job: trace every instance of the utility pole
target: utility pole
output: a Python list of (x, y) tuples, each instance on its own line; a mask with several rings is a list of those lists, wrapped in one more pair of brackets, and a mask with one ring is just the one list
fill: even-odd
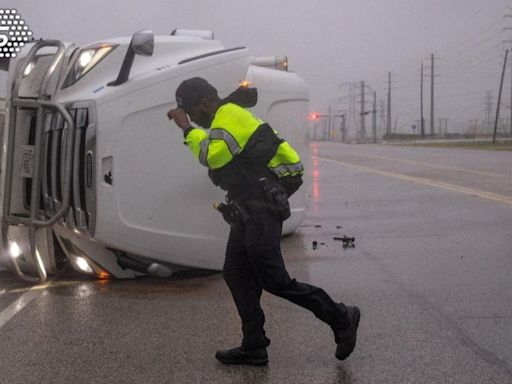
[(391, 72), (388, 72), (388, 88), (387, 107), (387, 116), (386, 131), (386, 135), (390, 135), (391, 131), (391, 126), (392, 122), (391, 117)]
[(511, 76), (511, 85), (510, 90), (511, 88), (510, 106), (510, 134), (512, 137), (512, 57), (510, 58)]
[[(512, 57), (510, 58), (511, 72), (511, 89), (510, 108), (510, 133), (512, 137)], [(503, 16), (506, 18), (512, 18), (512, 14), (507, 14)], [(502, 42), (508, 44), (512, 43), (512, 40), (506, 40)], [(507, 27), (506, 30), (512, 30), (512, 27)], [(508, 7), (510, 9), (512, 9), (512, 8)]]
[(360, 110), (360, 131), (361, 141), (364, 142), (366, 141), (365, 119), (365, 114), (366, 116), (365, 109), (365, 82), (361, 80), (361, 97), (360, 101), (361, 105)]
[[(512, 137), (512, 54), (510, 59), (511, 77), (511, 84), (510, 89), (511, 93), (510, 98), (510, 134)], [(506, 134), (506, 130), (505, 128), (505, 132)]]
[(341, 119), (340, 128), (340, 138), (343, 143), (347, 140), (346, 123), (347, 120), (350, 116), (351, 101), (350, 97), (352, 84), (351, 82), (344, 82), (340, 84), (341, 96), (338, 100), (338, 105), (344, 110), (340, 115)]
[(379, 126), (380, 130), (383, 130), (386, 124), (386, 101), (383, 99), (379, 99), (379, 106), (380, 104), (379, 113)]
[(341, 141), (344, 142), (345, 142), (346, 138), (346, 112), (340, 115), (342, 120), (341, 125)]
[(434, 121), (435, 123), (434, 116), (434, 54), (431, 54), (431, 95), (430, 116), (430, 132), (433, 137), (434, 134)]
[(445, 136), (447, 135), (448, 125), (448, 119), (446, 118), (440, 118), (438, 119), (439, 123), (438, 129), (439, 135), (443, 135)]
[(478, 124), (478, 120), (476, 119), (472, 119), (471, 121), (470, 119), (469, 129), (464, 133), (470, 133), (468, 134), (475, 135), (476, 133)]
[(508, 55), (508, 49), (506, 49), (505, 54), (504, 62), (502, 72), (498, 96), (497, 106), (495, 122), (494, 126), (493, 139), (493, 143), (497, 142), (496, 141), (496, 134), (499, 115), (500, 106), (502, 90), (503, 86), (504, 77), (506, 66)]
[(493, 98), (492, 93), (489, 89), (486, 93), (485, 107), (486, 115), (486, 125), (488, 130), (490, 131), (492, 126), (491, 120), (492, 108), (493, 107), (492, 100)]
[(328, 135), (328, 139), (326, 140), (330, 141), (332, 136), (332, 112), (331, 107), (329, 104), (328, 111), (328, 130), (327, 128)]
[(423, 61), (421, 64), (421, 73), (420, 92), (420, 121), (421, 135), (424, 139), (425, 135), (424, 119), (423, 104), (423, 82), (424, 78), (423, 73), (424, 68), (423, 65)]
[(356, 128), (358, 123), (356, 116), (357, 115), (356, 110), (356, 89), (357, 83), (351, 82), (349, 85), (349, 105), (345, 120), (345, 129), (346, 139), (349, 140), (353, 130), (356, 131), (358, 130)]
[(372, 131), (373, 135), (374, 143), (377, 143), (377, 106), (376, 91), (373, 92), (373, 97), (372, 124)]

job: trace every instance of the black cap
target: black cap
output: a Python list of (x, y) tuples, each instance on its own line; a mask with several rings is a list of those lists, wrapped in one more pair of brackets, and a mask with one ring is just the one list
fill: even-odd
[(177, 106), (181, 108), (189, 108), (198, 104), (202, 98), (212, 96), (217, 96), (217, 90), (209, 83), (204, 79), (199, 77), (195, 77), (186, 80), (181, 83), (178, 87), (175, 94), (176, 98)]

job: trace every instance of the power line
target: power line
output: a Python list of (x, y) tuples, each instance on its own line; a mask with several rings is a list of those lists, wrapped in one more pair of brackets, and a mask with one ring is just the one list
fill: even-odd
[[(446, 53), (448, 55), (458, 49), (459, 49), (468, 43), (471, 45), (475, 45), (475, 39), (481, 36), (485, 36), (489, 32), (494, 30), (499, 24), (502, 19), (495, 19), (491, 24), (487, 25), (482, 29), (474, 31), (474, 33), (469, 35), (462, 40), (457, 42), (450, 46), (444, 47), (441, 51), (445, 49), (448, 51), (443, 53), (443, 57)], [(496, 36), (501, 30), (501, 27), (500, 30), (493, 33), (492, 36)]]
[[(443, 57), (450, 57), (454, 55), (459, 58), (462, 55), (457, 52), (467, 52), (467, 53), (479, 55), (475, 49), (479, 47), (499, 35), (502, 31), (500, 24), (502, 18), (501, 18), (495, 20), (490, 24), (484, 26), (484, 27), (474, 31), (474, 33), (448, 46), (442, 47), (436, 51), (443, 53)], [(409, 68), (414, 65), (411, 59), (411, 62), (406, 62), (397, 67), (394, 67), (395, 71), (401, 72), (400, 69), (405, 68)], [(483, 40), (478, 40), (479, 37), (485, 36)], [(488, 32), (492, 32), (490, 36), (488, 36)], [(469, 45), (465, 49), (464, 45)], [(411, 78), (415, 76), (411, 73)], [(495, 28), (499, 28), (496, 31)]]
[(492, 64), (498, 64), (499, 60), (503, 60), (501, 52), (496, 48), (497, 52), (495, 55), (486, 57), (482, 59), (481, 57), (478, 61), (466, 62), (465, 64), (459, 65), (452, 64), (449, 66), (443, 66), (440, 68), (446, 69), (447, 67), (448, 71), (447, 72), (443, 71), (444, 74), (459, 74), (462, 72), (470, 70), (478, 67), (482, 67), (487, 64), (491, 65)]
[(457, 93), (436, 95), (436, 99), (444, 99), (451, 98), (464, 97), (468, 97), (468, 95), (472, 95), (476, 96), (481, 95), (481, 92), (476, 91), (474, 92), (463, 92)]
[(492, 45), (484, 46), (478, 46), (474, 48), (469, 51), (453, 56), (449, 55), (445, 57), (446, 62), (446, 66), (455, 66), (460, 64), (469, 63), (480, 60), (483, 57), (485, 57), (494, 52), (497, 52), (501, 46), (502, 41), (495, 41)]
[[(464, 47), (465, 44), (459, 44), (451, 49), (449, 49), (445, 52), (443, 52), (443, 56), (447, 56), (449, 57), (453, 55), (457, 56), (457, 57), (461, 55), (461, 52), (467, 52), (470, 50), (472, 50), (468, 52), (474, 52), (474, 47), (480, 47), (493, 39), (503, 32), (503, 31), (499, 24), (497, 23), (493, 25), (493, 29), (494, 28), (498, 27), (498, 30), (494, 31), (490, 36), (484, 37), (484, 39), (477, 39), (473, 37), (468, 45), (468, 47)], [(482, 36), (481, 34), (476, 36)]]
[[(463, 77), (457, 78), (452, 77), (446, 78), (442, 74), (437, 77), (437, 83), (440, 87), (444, 86), (457, 85), (467, 85), (468, 81), (471, 81), (473, 85), (475, 84), (482, 83), (486, 80), (488, 82), (496, 80), (492, 77), (497, 73), (486, 73), (488, 74), (476, 75), (470, 75), (462, 74)], [(401, 91), (408, 90), (417, 90), (420, 88), (420, 84), (412, 84), (402, 87), (394, 87), (393, 90)]]

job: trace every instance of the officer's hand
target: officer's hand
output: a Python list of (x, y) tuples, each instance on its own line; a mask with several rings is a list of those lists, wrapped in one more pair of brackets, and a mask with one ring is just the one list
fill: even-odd
[(170, 109), (167, 114), (169, 120), (174, 120), (177, 126), (182, 129), (186, 129), (191, 126), (187, 115), (183, 109), (179, 108), (174, 108), (176, 109)]

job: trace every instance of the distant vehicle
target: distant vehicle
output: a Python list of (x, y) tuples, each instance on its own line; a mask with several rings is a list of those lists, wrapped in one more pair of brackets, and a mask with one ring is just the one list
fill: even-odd
[[(259, 100), (253, 110), (259, 117), (267, 121), (307, 159), (306, 131), (308, 107), (308, 88), (298, 75), (288, 72), (286, 57), (256, 58), (245, 47), (225, 48), (210, 32), (177, 30), (169, 36), (154, 36), (151, 31), (138, 31), (131, 37), (113, 38), (81, 47), (55, 40), (42, 40), (28, 45), (9, 64), (4, 143), (2, 150), (0, 182), (2, 226), (0, 263), (28, 281), (43, 281), (69, 263), (78, 271), (101, 277), (128, 278), (146, 274), (165, 275), (184, 268), (221, 270), (228, 227), (211, 203), (224, 200), (224, 193), (210, 183), (205, 170), (189, 152), (178, 130), (166, 117), (166, 112), (175, 102), (173, 93), (182, 80), (195, 76), (204, 77), (218, 89), (221, 97), (225, 97), (246, 81), (258, 89)], [(303, 218), (308, 187), (304, 186), (291, 198), (292, 216), (285, 222), (285, 234), (295, 230)]]

